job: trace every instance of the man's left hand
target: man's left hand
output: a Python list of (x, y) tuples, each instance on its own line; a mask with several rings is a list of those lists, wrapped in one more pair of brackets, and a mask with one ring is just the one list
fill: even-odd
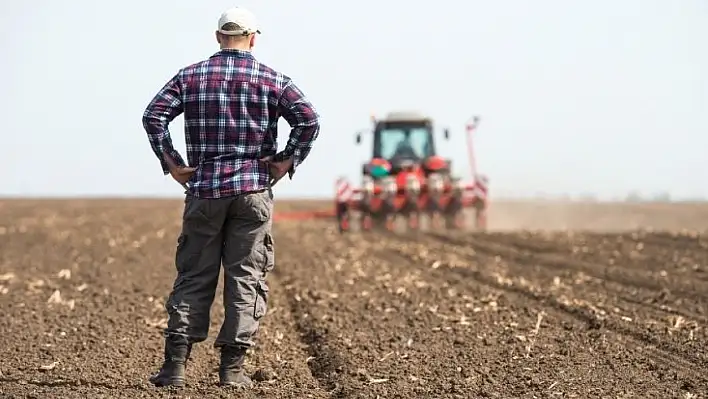
[(264, 163), (268, 168), (271, 179), (271, 186), (273, 186), (281, 179), (286, 175), (291, 168), (293, 164), (293, 159), (289, 158), (282, 161), (274, 161), (272, 156), (268, 156), (259, 160)]

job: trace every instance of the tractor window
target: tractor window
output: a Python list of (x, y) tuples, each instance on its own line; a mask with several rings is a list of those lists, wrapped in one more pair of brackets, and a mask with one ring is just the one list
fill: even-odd
[(432, 154), (432, 148), (430, 140), (431, 131), (425, 126), (390, 126), (379, 131), (380, 143), (379, 141), (380, 149), (379, 153), (382, 158), (389, 159), (396, 157), (422, 159)]

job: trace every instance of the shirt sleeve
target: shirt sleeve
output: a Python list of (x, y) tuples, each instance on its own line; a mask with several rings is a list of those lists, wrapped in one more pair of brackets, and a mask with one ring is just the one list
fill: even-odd
[(144, 112), (142, 121), (151, 146), (154, 153), (160, 162), (164, 175), (169, 174), (169, 167), (165, 159), (165, 155), (170, 156), (178, 166), (187, 166), (179, 153), (174, 149), (168, 127), (169, 123), (183, 112), (182, 90), (181, 89), (180, 74), (178, 73), (169, 81), (162, 88), (151, 101)]
[(307, 157), (315, 141), (319, 134), (320, 127), (319, 116), (314, 107), (297, 86), (293, 82), (289, 80), (285, 86), (279, 101), (278, 106), (280, 113), (292, 128), (286, 146), (281, 153), (277, 154), (275, 158), (281, 160), (292, 158), (293, 162), (289, 173), (290, 179), (295, 172), (295, 168), (301, 164)]

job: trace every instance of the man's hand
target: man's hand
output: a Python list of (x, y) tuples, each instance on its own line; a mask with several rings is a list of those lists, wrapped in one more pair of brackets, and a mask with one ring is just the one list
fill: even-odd
[(190, 179), (197, 169), (193, 167), (178, 167), (176, 168), (170, 168), (170, 174), (173, 178), (177, 182), (184, 186)]
[(293, 164), (293, 159), (289, 158), (282, 161), (273, 161), (273, 156), (269, 156), (259, 160), (264, 163), (268, 168), (271, 180), (270, 182), (271, 186), (273, 186), (288, 173)]
[(163, 155), (167, 164), (168, 164), (170, 174), (174, 180), (184, 187), (189, 180), (195, 172), (197, 168), (191, 167), (181, 166), (177, 165), (170, 155), (164, 152), (163, 151)]

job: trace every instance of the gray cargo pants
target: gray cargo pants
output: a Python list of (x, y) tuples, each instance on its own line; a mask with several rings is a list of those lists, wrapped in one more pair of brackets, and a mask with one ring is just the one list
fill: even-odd
[(236, 197), (216, 199), (200, 199), (188, 195), (185, 200), (182, 231), (178, 238), (175, 261), (177, 276), (165, 306), (169, 316), (165, 335), (175, 334), (183, 336), (193, 343), (204, 341), (208, 335), (210, 319), (210, 309), (214, 299), (222, 262), (224, 270), (224, 288), (223, 299), (225, 310), (225, 318), (215, 342), (216, 347), (227, 345), (250, 347), (258, 330), (260, 320), (267, 311), (268, 291), (265, 275), (274, 268), (274, 256), (273, 239), (271, 234), (273, 201), (271, 189), (260, 192), (243, 194)]

